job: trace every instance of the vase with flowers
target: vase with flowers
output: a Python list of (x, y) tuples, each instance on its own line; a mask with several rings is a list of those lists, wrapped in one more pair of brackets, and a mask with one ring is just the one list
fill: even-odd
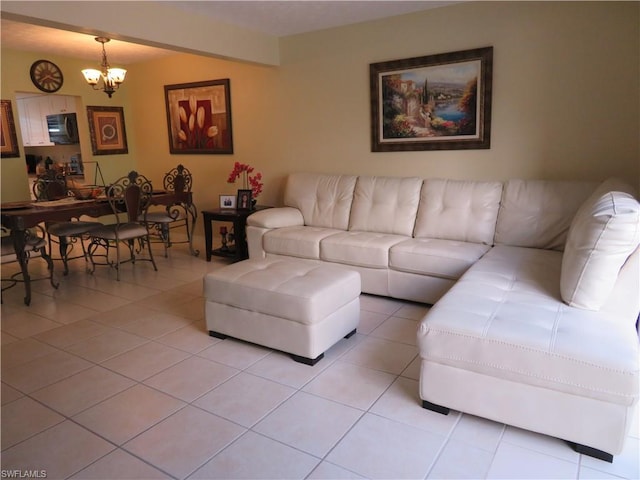
[(242, 188), (246, 190), (251, 189), (252, 207), (257, 203), (257, 197), (261, 194), (263, 189), (262, 174), (259, 172), (255, 172), (255, 169), (249, 165), (236, 162), (227, 180), (228, 183), (235, 183), (236, 179), (241, 179), (242, 184)]

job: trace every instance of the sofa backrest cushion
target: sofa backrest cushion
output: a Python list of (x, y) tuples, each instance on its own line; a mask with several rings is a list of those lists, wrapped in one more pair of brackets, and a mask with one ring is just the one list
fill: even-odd
[(494, 243), (522, 247), (549, 249), (562, 251), (564, 247), (571, 222), (579, 207), (595, 189), (598, 184), (592, 182), (525, 180), (508, 180), (505, 185), (497, 222)]
[(299, 209), (304, 219), (304, 224), (308, 226), (340, 229), (347, 230), (349, 225), (349, 219), (357, 176), (304, 173), (295, 173), (288, 176), (285, 190), (284, 205)]
[(415, 238), (426, 238), (443, 239), (492, 245), (495, 231), (496, 223), (502, 192), (502, 182), (483, 182), (437, 179), (426, 179), (423, 184), (414, 233)]
[(582, 205), (572, 222), (563, 256), (560, 283), (561, 296), (564, 302), (573, 307), (591, 310), (599, 310), (607, 299), (615, 284), (620, 270), (631, 254), (637, 249), (640, 242), (640, 203), (629, 193), (618, 191), (603, 192), (600, 187)]
[(414, 228), (423, 179), (413, 177), (383, 177), (361, 176), (357, 180), (351, 214), (349, 230), (395, 234), (411, 236)]

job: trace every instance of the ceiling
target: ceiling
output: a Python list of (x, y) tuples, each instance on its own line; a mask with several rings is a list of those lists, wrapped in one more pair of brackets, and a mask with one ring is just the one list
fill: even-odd
[[(210, 17), (218, 21), (279, 37), (309, 32), (405, 14), (448, 5), (457, 2), (449, 1), (415, 0), (407, 1), (360, 0), (350, 1), (328, 0), (320, 1), (302, 0), (224, 1), (211, 0), (207, 1), (162, 1), (163, 5), (197, 15)], [(99, 63), (101, 46), (94, 41), (94, 35), (61, 30), (13, 21), (3, 18), (0, 24), (0, 41), (5, 48), (26, 51), (34, 51), (80, 59), (93, 60)], [(169, 50), (113, 40), (106, 47), (110, 63), (114, 66), (127, 65), (176, 53)]]

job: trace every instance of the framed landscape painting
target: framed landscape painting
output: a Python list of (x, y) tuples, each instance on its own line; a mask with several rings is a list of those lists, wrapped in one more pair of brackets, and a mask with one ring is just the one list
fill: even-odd
[(233, 144), (231, 118), (230, 85), (229, 78), (202, 82), (168, 85), (164, 87), (165, 93), (167, 122), (168, 128), (170, 154), (233, 154)]
[(476, 49), (370, 64), (372, 152), (399, 151), (465, 149), (490, 149), (493, 46)]

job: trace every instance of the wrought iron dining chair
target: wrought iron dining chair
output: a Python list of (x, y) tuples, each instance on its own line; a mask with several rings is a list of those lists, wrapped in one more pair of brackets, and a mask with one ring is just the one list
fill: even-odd
[[(68, 275), (69, 271), (68, 264), (70, 260), (82, 258), (87, 260), (87, 254), (84, 242), (90, 230), (103, 225), (97, 222), (75, 219), (70, 221), (50, 222), (45, 223), (49, 250), (52, 255), (52, 243), (58, 244), (60, 259), (63, 263), (63, 275)], [(33, 191), (35, 198), (39, 201), (46, 201), (59, 200), (70, 196), (65, 176), (53, 170), (49, 170), (44, 174), (38, 177), (33, 185)], [(74, 256), (72, 253), (75, 246), (81, 247), (82, 253)]]
[[(2, 283), (1, 292), (13, 287), (19, 283), (25, 283), (25, 293), (24, 302), (26, 306), (30, 305), (31, 299), (31, 293), (30, 282), (38, 280), (48, 279), (53, 288), (57, 289), (58, 285), (53, 276), (53, 262), (46, 250), (47, 243), (44, 236), (44, 230), (40, 227), (25, 231), (24, 244), (21, 251), (23, 261), (20, 265), (20, 259), (16, 253), (16, 251), (13, 238), (8, 230), (2, 227), (1, 246), (1, 262), (3, 266), (10, 263), (17, 263), (21, 266), (20, 270), (6, 277), (1, 278)], [(40, 257), (46, 262), (48, 272), (48, 276), (40, 276), (32, 278), (28, 271), (28, 264), (30, 259)]]
[[(144, 176), (132, 170), (128, 175), (119, 179), (107, 188), (106, 196), (116, 220), (115, 223), (103, 225), (89, 231), (90, 241), (87, 249), (91, 265), (91, 274), (95, 271), (95, 265), (106, 265), (116, 268), (117, 281), (120, 281), (120, 265), (127, 262), (150, 261), (157, 272), (157, 268), (150, 245), (150, 235), (146, 220), (147, 211), (150, 205), (153, 190), (151, 182)], [(121, 244), (125, 244), (129, 252), (129, 259), (121, 260)], [(148, 258), (137, 258), (136, 254), (141, 253), (146, 245), (148, 249)], [(113, 246), (116, 251), (116, 261), (110, 260), (109, 251)], [(96, 262), (96, 257), (104, 258), (104, 262)], [(103, 254), (96, 252), (101, 247), (105, 249)]]
[[(192, 189), (193, 177), (189, 170), (180, 164), (165, 174), (163, 181), (164, 191), (174, 195), (174, 201), (162, 211), (149, 211), (147, 217), (147, 222), (153, 233), (153, 238), (164, 244), (165, 257), (168, 257), (168, 249), (175, 243), (188, 243), (191, 255), (197, 256), (200, 252), (193, 248), (193, 233), (197, 216), (197, 210), (192, 198)], [(175, 241), (171, 239), (170, 233), (173, 228), (186, 228), (186, 240)]]

